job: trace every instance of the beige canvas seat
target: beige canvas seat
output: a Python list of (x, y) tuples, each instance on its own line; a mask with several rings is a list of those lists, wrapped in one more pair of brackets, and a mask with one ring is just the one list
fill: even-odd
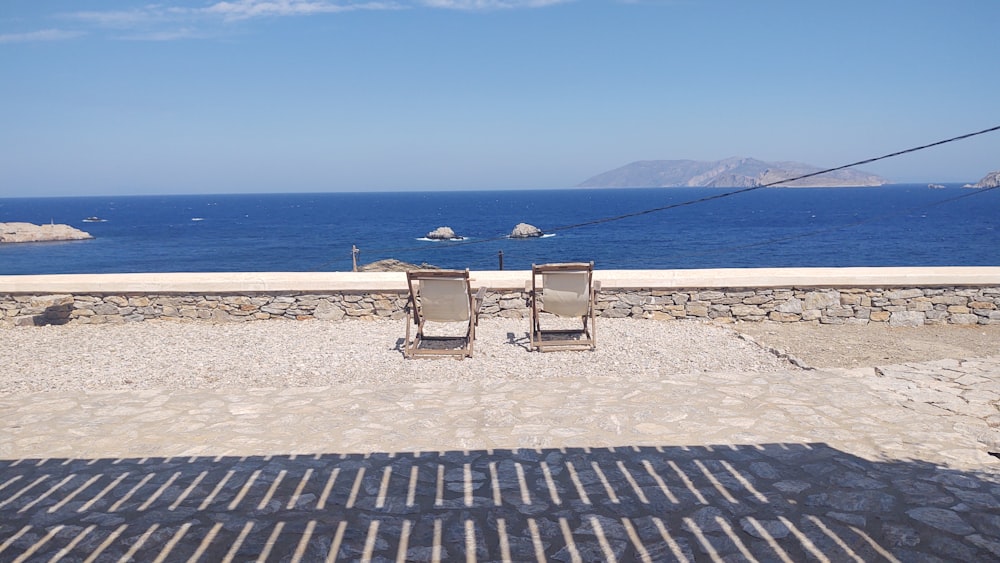
[[(532, 278), (527, 289), (531, 306), (530, 349), (542, 351), (573, 349), (596, 349), (596, 333), (594, 303), (601, 284), (593, 280), (593, 262), (585, 263), (558, 263), (532, 266)], [(566, 319), (579, 321), (567, 326)]]
[[(447, 356), (472, 357), (478, 311), (487, 288), (481, 288), (478, 295), (472, 294), (468, 269), (462, 270), (416, 270), (406, 272), (409, 291), (404, 349), (404, 355), (408, 358), (427, 356)], [(436, 334), (427, 335), (428, 323), (436, 323)], [(417, 327), (411, 341), (411, 324)]]

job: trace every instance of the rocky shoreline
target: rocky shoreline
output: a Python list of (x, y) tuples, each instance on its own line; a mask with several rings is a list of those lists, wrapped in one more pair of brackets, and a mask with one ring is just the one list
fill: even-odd
[(64, 224), (37, 225), (24, 222), (6, 222), (0, 224), (0, 243), (15, 243), (84, 240), (94, 238), (91, 234)]
[(1000, 171), (993, 171), (984, 176), (980, 181), (975, 184), (968, 184), (963, 187), (976, 188), (980, 189), (985, 188), (993, 188), (1000, 187)]

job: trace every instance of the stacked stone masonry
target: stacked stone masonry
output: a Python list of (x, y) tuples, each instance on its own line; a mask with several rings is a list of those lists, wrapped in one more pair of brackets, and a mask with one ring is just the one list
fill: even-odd
[[(596, 305), (598, 316), (615, 318), (684, 319), (713, 319), (720, 322), (817, 322), (827, 324), (853, 324), (886, 323), (893, 326), (916, 326), (928, 324), (1000, 324), (1000, 286), (992, 287), (772, 289), (642, 289), (613, 289), (600, 292)], [(321, 320), (405, 318), (406, 293), (390, 292), (289, 293), (259, 293), (232, 295), (77, 294), (48, 295), (0, 294), (0, 323), (24, 326), (75, 323), (118, 323), (154, 320), (229, 322), (276, 319)], [(488, 291), (480, 315), (525, 318), (530, 312), (525, 291)]]

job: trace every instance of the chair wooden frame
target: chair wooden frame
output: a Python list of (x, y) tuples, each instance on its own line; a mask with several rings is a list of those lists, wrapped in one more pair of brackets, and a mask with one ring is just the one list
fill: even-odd
[[(404, 343), (404, 356), (408, 358), (426, 357), (457, 356), (461, 358), (472, 356), (479, 309), (485, 296), (486, 288), (482, 287), (476, 295), (472, 294), (469, 270), (414, 270), (406, 272), (409, 292), (406, 314), (406, 335)], [(465, 336), (427, 336), (424, 332), (427, 321), (454, 323), (460, 322), (467, 323)], [(461, 348), (453, 349), (420, 348), (423, 342), (463, 340), (464, 344)], [(435, 295), (433, 299), (424, 297), (420, 290), (434, 287)], [(411, 339), (411, 324), (417, 328)]]
[[(595, 299), (600, 290), (600, 282), (593, 279), (594, 262), (587, 263), (558, 263), (538, 265), (533, 264), (531, 280), (526, 285), (531, 311), (531, 324), (529, 334), (529, 350), (547, 351), (580, 349), (595, 350), (597, 346), (595, 316)], [(562, 307), (550, 306), (547, 310), (545, 302), (546, 296), (545, 284), (548, 277), (551, 285), (555, 280), (554, 276), (575, 275), (582, 277), (582, 282), (567, 294), (577, 294), (576, 304), (570, 301), (567, 313), (565, 302)], [(580, 318), (582, 322), (582, 329), (543, 329), (541, 325), (541, 313), (547, 313), (566, 318)], [(566, 291), (561, 291), (560, 299), (565, 301)], [(555, 301), (555, 287), (549, 296)]]

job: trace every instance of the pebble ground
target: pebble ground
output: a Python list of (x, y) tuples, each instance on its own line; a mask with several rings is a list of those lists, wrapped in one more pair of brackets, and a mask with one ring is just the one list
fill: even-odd
[[(0, 396), (0, 560), (405, 561), (463, 560), (470, 561), (651, 561), (672, 560), (985, 561), (1000, 559), (1000, 459), (994, 456), (1000, 386), (1000, 357), (846, 369), (803, 370), (776, 358), (762, 359), (734, 334), (684, 328), (687, 337), (715, 348), (735, 369), (687, 364), (655, 351), (669, 342), (669, 335), (634, 337), (627, 324), (608, 323), (598, 352), (528, 353), (502, 323), (481, 331), (482, 354), (469, 360), (403, 360), (391, 338), (383, 344), (401, 369), (433, 374), (408, 383), (389, 377), (300, 385), (113, 385), (110, 390), (83, 384), (45, 391), (5, 389)], [(245, 383), (274, 377), (249, 363)], [(143, 360), (113, 355), (127, 373)], [(639, 332), (678, 324), (631, 322)], [(113, 361), (98, 370), (116, 382)], [(61, 365), (56, 351), (38, 361)], [(59, 345), (58, 332), (35, 332)], [(466, 372), (477, 368), (489, 372), (477, 381)], [(499, 353), (520, 357), (497, 366)], [(440, 370), (455, 372), (454, 380), (434, 375)], [(703, 350), (684, 341), (696, 358)], [(535, 361), (535, 376), (522, 374)]]

